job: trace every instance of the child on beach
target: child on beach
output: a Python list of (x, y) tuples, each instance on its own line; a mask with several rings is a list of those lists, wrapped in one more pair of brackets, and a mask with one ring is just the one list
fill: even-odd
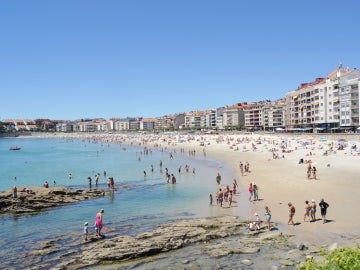
[(89, 234), (88, 227), (88, 222), (85, 222), (84, 225), (84, 241), (88, 241), (88, 232)]
[(214, 204), (213, 203), (213, 197), (211, 193), (209, 195), (210, 205)]

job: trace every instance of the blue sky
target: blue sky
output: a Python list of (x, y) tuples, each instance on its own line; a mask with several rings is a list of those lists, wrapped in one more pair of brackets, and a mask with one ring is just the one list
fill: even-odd
[(154, 117), (176, 113), (215, 108), (243, 101), (275, 100), (284, 96), (286, 92), (296, 89), (303, 82), (307, 82), (326, 75), (337, 67), (341, 60), (345, 67), (360, 68), (359, 38), (359, 1), (304, 0), (299, 1), (181, 0), (139, 0), (95, 1), (0, 0), (0, 120), (11, 118), (46, 118), (55, 119), (104, 118), (133, 116)]

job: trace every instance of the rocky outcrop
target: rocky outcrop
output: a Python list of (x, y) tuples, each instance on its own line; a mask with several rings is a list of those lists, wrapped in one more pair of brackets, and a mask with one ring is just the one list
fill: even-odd
[(27, 187), (32, 191), (31, 193), (23, 192), (18, 192), (17, 198), (13, 198), (11, 191), (7, 191), (0, 193), (0, 214), (9, 213), (17, 214), (38, 212), (45, 209), (85, 200), (92, 198), (96, 198), (104, 196), (107, 193), (103, 190), (73, 190), (62, 187), (42, 188), (44, 187)]
[[(118, 264), (123, 262), (136, 261), (143, 259), (147, 259), (152, 256), (200, 243), (204, 245), (201, 252), (213, 258), (219, 258), (234, 254), (248, 254), (257, 253), (261, 250), (261, 245), (267, 245), (276, 248), (291, 248), (287, 241), (288, 237), (274, 231), (270, 232), (263, 228), (258, 231), (248, 231), (244, 229), (247, 223), (235, 217), (229, 216), (225, 217), (210, 218), (191, 220), (186, 220), (159, 225), (154, 231), (142, 233), (136, 236), (115, 236), (97, 241), (97, 239), (92, 239), (87, 242), (83, 242), (81, 249), (77, 250), (79, 252), (72, 252), (67, 255), (61, 255), (61, 262), (55, 266), (49, 261), (48, 263), (55, 269), (78, 269), (84, 267), (114, 264)], [(56, 248), (56, 240), (52, 243), (44, 243), (27, 256), (29, 260), (31, 255), (38, 254), (46, 255), (46, 251), (53, 253)], [(50, 265), (43, 265), (44, 268)]]
[[(152, 231), (140, 233), (136, 236), (120, 235), (122, 231), (112, 230), (107, 232), (104, 239), (91, 238), (86, 242), (80, 238), (64, 246), (64, 239), (60, 237), (34, 244), (32, 250), (24, 254), (24, 268), (29, 269), (57, 269), (61, 270), (84, 269), (204, 269), (295, 269), (299, 263), (312, 258), (320, 259), (320, 248), (303, 244), (296, 245), (292, 240), (290, 235), (285, 235), (277, 230), (274, 223), (272, 232), (267, 230), (265, 225), (259, 231), (250, 231), (245, 229), (247, 222), (232, 216), (183, 220), (162, 224)], [(73, 240), (77, 237), (70, 236)]]

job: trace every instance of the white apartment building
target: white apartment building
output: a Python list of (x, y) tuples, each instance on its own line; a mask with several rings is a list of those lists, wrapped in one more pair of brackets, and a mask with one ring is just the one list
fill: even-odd
[[(328, 131), (335, 131), (342, 128), (340, 127), (341, 103), (346, 109), (347, 103), (350, 109), (350, 103), (343, 102), (346, 89), (352, 89), (351, 97), (354, 99), (358, 98), (358, 86), (347, 86), (341, 87), (342, 84), (349, 84), (348, 76), (352, 73), (354, 78), (350, 81), (350, 85), (356, 81), (355, 69), (344, 69), (341, 65), (325, 78), (318, 78), (313, 82), (301, 84), (299, 88), (286, 94), (285, 101), (285, 122), (287, 130), (294, 130), (299, 129), (303, 131), (311, 131), (315, 132)], [(344, 121), (343, 126), (350, 124), (350, 119), (347, 121), (345, 115), (351, 112), (343, 112)], [(353, 104), (353, 119), (356, 123), (356, 110)], [(340, 93), (339, 91), (342, 87), (344, 93)]]
[(352, 71), (345, 76), (341, 77), (339, 81), (339, 88), (340, 110), (340, 128), (345, 129), (349, 128), (349, 130), (354, 130), (359, 127), (360, 123), (359, 124), (360, 106), (359, 108), (360, 100), (359, 92), (360, 84), (360, 73), (357, 69), (353, 69)]

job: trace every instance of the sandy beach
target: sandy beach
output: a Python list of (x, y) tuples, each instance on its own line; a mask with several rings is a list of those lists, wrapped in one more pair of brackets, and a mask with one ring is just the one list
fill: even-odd
[[(254, 214), (258, 213), (264, 221), (265, 206), (269, 206), (272, 213), (272, 221), (278, 225), (273, 230), (294, 234), (295, 242), (307, 242), (318, 245), (327, 245), (335, 242), (342, 246), (353, 243), (360, 237), (360, 216), (353, 214), (352, 207), (356, 206), (359, 201), (357, 191), (360, 186), (359, 177), (360, 173), (359, 158), (360, 134), (354, 134), (267, 134), (263, 133), (255, 134), (179, 134), (102, 134), (96, 135), (90, 134), (66, 135), (72, 137), (76, 136), (117, 143), (140, 145), (148, 147), (163, 148), (187, 151), (195, 151), (197, 155), (202, 155), (208, 158), (214, 158), (232, 166), (235, 177), (241, 188), (241, 194), (235, 197), (236, 203), (230, 208), (224, 208), (219, 211), (219, 215), (233, 215), (248, 220), (255, 219)], [(316, 222), (303, 221), (305, 209), (305, 200), (310, 201), (314, 199), (317, 205)], [(256, 183), (259, 188), (259, 201), (249, 201), (248, 187), (250, 183)], [(307, 163), (299, 164), (300, 159), (307, 161), (311, 160), (311, 165), (317, 167), (317, 179), (307, 179)], [(328, 221), (324, 225), (321, 217), (319, 203), (322, 197), (329, 205), (327, 216)], [(287, 224), (289, 211), (288, 202), (292, 203), (296, 209), (294, 218), (295, 226)], [(250, 164), (250, 171), (241, 176), (239, 162)], [(232, 184), (233, 179), (222, 179), (222, 186)], [(353, 145), (357, 145), (357, 150), (351, 150)], [(339, 144), (344, 149), (338, 150)]]
[[(232, 165), (234, 172), (242, 186), (243, 193), (237, 207), (232, 208), (233, 214), (248, 219), (254, 219), (254, 214), (258, 213), (264, 220), (265, 206), (269, 206), (272, 213), (272, 221), (278, 224), (277, 229), (285, 232), (294, 234), (296, 242), (309, 242), (320, 245), (329, 244), (336, 242), (340, 244), (351, 244), (360, 234), (360, 217), (353, 214), (352, 208), (359, 202), (357, 191), (360, 186), (359, 178), (360, 168), (358, 164), (360, 157), (359, 153), (350, 150), (353, 144), (360, 145), (358, 135), (348, 136), (344, 140), (337, 136), (286, 135), (282, 134), (272, 135), (248, 134), (244, 135), (205, 135), (187, 143), (181, 143), (181, 147), (195, 148), (198, 153), (205, 151), (207, 155)], [(324, 224), (321, 219), (320, 208), (317, 206), (316, 222), (303, 221), (305, 209), (305, 200), (314, 200), (318, 206), (322, 197), (330, 206), (327, 213), (328, 222)], [(307, 164), (298, 164), (301, 158), (305, 160), (311, 160), (311, 165), (317, 167), (317, 179), (307, 179)], [(259, 200), (248, 202), (248, 185), (255, 182), (259, 188)], [(295, 226), (287, 225), (288, 217), (288, 201), (296, 207), (296, 213), (294, 218)], [(247, 161), (250, 165), (250, 172), (241, 176), (239, 162), (245, 163)], [(343, 150), (337, 150), (338, 144), (346, 145)], [(285, 143), (287, 152), (283, 153), (281, 147)], [(272, 148), (279, 157), (273, 158)], [(231, 183), (233, 179), (226, 179), (227, 184)], [(329, 151), (332, 144), (334, 151)]]

